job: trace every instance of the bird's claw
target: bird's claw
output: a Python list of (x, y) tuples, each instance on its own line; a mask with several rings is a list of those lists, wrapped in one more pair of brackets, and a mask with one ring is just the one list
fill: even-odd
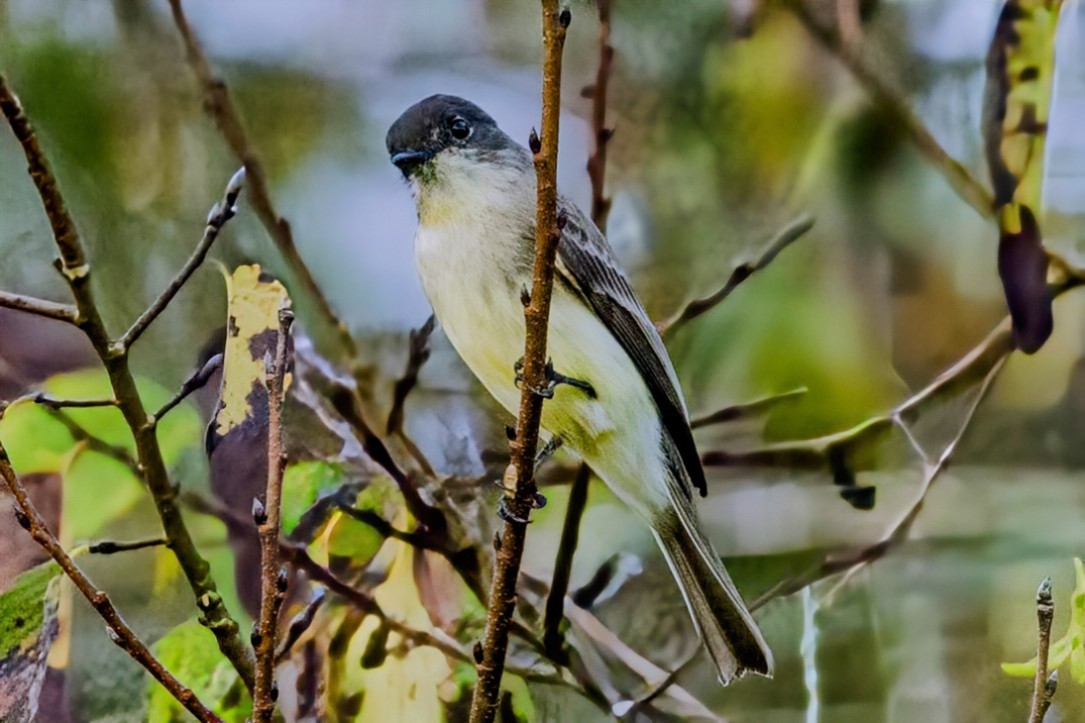
[[(556, 387), (561, 384), (566, 384), (580, 390), (594, 400), (597, 396), (595, 389), (589, 382), (564, 375), (557, 371), (554, 367), (552, 360), (548, 360), (545, 366), (545, 372), (546, 385), (540, 389), (532, 387), (531, 390), (537, 395), (546, 399), (553, 399)], [(524, 361), (522, 357), (514, 364), (514, 383), (518, 389), (523, 380), (523, 373)]]
[(512, 522), (526, 525), (530, 523), (530, 520), (525, 517), (521, 517), (517, 515), (510, 509), (506, 498), (502, 498), (499, 504), (498, 511), (498, 516), (503, 520), (507, 522)]

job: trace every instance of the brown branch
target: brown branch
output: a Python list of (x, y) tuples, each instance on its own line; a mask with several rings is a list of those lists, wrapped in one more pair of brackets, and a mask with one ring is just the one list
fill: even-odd
[(587, 164), (592, 190), (592, 203), (591, 216), (598, 229), (605, 234), (612, 200), (605, 195), (605, 180), (608, 143), (613, 134), (613, 130), (606, 127), (606, 107), (607, 93), (615, 49), (610, 45), (612, 0), (596, 0), (599, 20), (599, 59), (595, 83), (590, 89), (592, 104), (591, 125), (595, 146)]
[(115, 399), (134, 437), (140, 469), (154, 500), (165, 534), (194, 593), (201, 620), (215, 635), (220, 649), (231, 662), (248, 687), (252, 682), (252, 661), (248, 650), (240, 636), (237, 624), (230, 616), (211, 576), (209, 566), (197, 550), (176, 502), (177, 493), (165, 465), (153, 422), (147, 413), (128, 362), (127, 349), (112, 340), (95, 301), (91, 282), (91, 271), (82, 242), (57, 186), (56, 180), (19, 101), (10, 89), (5, 78), (0, 74), (0, 107), (27, 159), (28, 169), (49, 221), (60, 256), (57, 266), (68, 284), (78, 310), (78, 326), (85, 334), (106, 368)]
[(564, 618), (564, 604), (570, 581), (574, 555), (578, 545), (580, 523), (587, 503), (591, 471), (587, 464), (581, 464), (571, 488), (554, 570), (552, 580), (545, 604), (543, 641), (547, 654), (552, 659), (559, 660), (567, 658), (562, 648), (564, 639), (560, 626)]
[(430, 356), (429, 342), (436, 325), (436, 318), (432, 313), (420, 329), (412, 329), (409, 335), (409, 348), (408, 359), (403, 375), (396, 381), (393, 392), (393, 402), (386, 424), (386, 434), (398, 437), (412, 457), (427, 476), (434, 476), (435, 472), (428, 459), (404, 430), (404, 411), (407, 398), (417, 385), (419, 372)]
[(53, 534), (31, 501), (25, 488), (12, 467), (5, 448), (0, 442), (0, 474), (16, 503), (15, 511), (18, 522), (53, 559), (105, 622), (110, 638), (151, 674), (174, 698), (200, 721), (221, 721), (218, 717), (200, 701), (193, 691), (182, 684), (167, 670), (122, 618), (105, 592), (97, 588), (77, 566)]
[(63, 304), (18, 294), (0, 291), (0, 308), (7, 308), (71, 324), (77, 324), (78, 312), (72, 304)]
[(223, 354), (219, 353), (212, 356), (203, 366), (188, 377), (182, 384), (178, 392), (157, 411), (152, 415), (156, 425), (169, 412), (177, 406), (191, 394), (206, 385), (212, 376), (223, 366)]
[(755, 273), (767, 267), (778, 255), (812, 228), (814, 221), (809, 215), (803, 214), (792, 221), (775, 235), (755, 262), (744, 262), (735, 267), (724, 285), (718, 290), (709, 296), (691, 301), (681, 310), (671, 318), (658, 323), (657, 327), (661, 333), (670, 334), (686, 323), (709, 311), (727, 299), (735, 289)]
[(797, 18), (814, 39), (839, 59), (872, 99), (910, 139), (919, 151), (946, 179), (957, 195), (985, 218), (992, 216), (994, 210), (992, 194), (971, 173), (965, 166), (949, 155), (919, 117), (913, 112), (906, 101), (880, 78), (864, 59), (857, 43), (844, 42), (838, 32), (818, 21), (804, 0), (788, 0), (784, 4)]
[(558, 215), (556, 177), (558, 146), (562, 53), (571, 12), (561, 8), (559, 0), (542, 0), (543, 34), (544, 46), (541, 139), (533, 133), (529, 144), (533, 153), (537, 180), (535, 257), (531, 290), (524, 310), (526, 329), (522, 390), (515, 439), (510, 441), (511, 462), (506, 473), (506, 486), (512, 490), (503, 497), (505, 521), (495, 562), (482, 655), (476, 660), (477, 680), (472, 699), (470, 723), (492, 723), (497, 712), (510, 628), (517, 600), (516, 587), (525, 540), (528, 519), (535, 502), (534, 470), (543, 399), (536, 391), (546, 384), (546, 344), (555, 263), (562, 222)]
[(1051, 631), (1054, 614), (1054, 606), (1052, 598), (1052, 588), (1050, 578), (1044, 578), (1037, 591), (1036, 602), (1038, 625), (1038, 640), (1037, 665), (1030, 711), (1029, 723), (1042, 723), (1051, 702), (1057, 683), (1057, 674), (1053, 672), (1051, 678), (1048, 677), (1048, 663)]
[(256, 661), (253, 694), (253, 720), (266, 723), (271, 720), (277, 696), (274, 678), (279, 613), (287, 591), (287, 575), (281, 564), (279, 538), (281, 523), (281, 496), (286, 457), (283, 441), (282, 419), (286, 374), (289, 366), (290, 332), (294, 316), (287, 307), (279, 310), (279, 326), (275, 357), (265, 370), (268, 399), (268, 468), (264, 503), (254, 499), (254, 515), (261, 547), (261, 588), (259, 616), (253, 642)]
[(940, 475), (945, 470), (997, 376), (1009, 355), (1007, 350), (988, 371), (966, 412), (961, 424), (954, 436), (945, 447), (935, 462), (925, 464), (924, 478), (917, 498), (882, 539), (867, 547), (845, 555), (829, 555), (820, 563), (801, 575), (784, 579), (754, 601), (749, 607), (752, 612), (774, 599), (789, 596), (823, 579), (845, 572), (850, 573), (881, 558), (892, 549), (907, 541), (909, 534), (925, 503), (929, 492)]
[[(594, 85), (589, 88), (592, 101), (591, 119), (594, 142), (594, 149), (586, 164), (592, 188), (592, 219), (598, 229), (605, 234), (611, 203), (605, 192), (607, 146), (614, 132), (606, 126), (607, 93), (615, 49), (610, 45), (612, 0), (596, 0), (599, 22), (599, 61)], [(587, 503), (591, 472), (586, 464), (581, 464), (571, 488), (552, 580), (545, 605), (543, 642), (547, 655), (553, 660), (563, 660), (567, 657), (562, 648), (564, 641), (560, 624), (564, 618), (564, 599), (568, 590), (574, 557), (578, 543), (580, 526)]]
[(357, 357), (357, 348), (348, 328), (336, 313), (297, 248), (289, 222), (278, 214), (273, 204), (263, 164), (250, 142), (238, 110), (225, 82), (215, 74), (207, 57), (187, 20), (180, 0), (169, 0), (174, 22), (184, 45), (187, 60), (204, 96), (204, 107), (237, 160), (244, 165), (248, 176), (250, 200), (254, 211), (281, 253), (337, 337), (342, 349), (349, 358)]
[(236, 203), (245, 181), (245, 168), (237, 171), (228, 183), (222, 200), (213, 206), (208, 216), (203, 236), (185, 264), (162, 292), (121, 337), (119, 344), (126, 350), (130, 349), (135, 342), (166, 308), (196, 270), (201, 266), (223, 227), (236, 213)]

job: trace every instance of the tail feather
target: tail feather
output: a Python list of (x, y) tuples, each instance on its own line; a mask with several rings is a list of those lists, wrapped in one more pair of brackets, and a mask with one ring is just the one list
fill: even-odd
[(684, 519), (680, 505), (678, 514), (671, 512), (653, 526), (655, 536), (679, 585), (700, 638), (716, 666), (720, 682), (724, 685), (751, 672), (771, 678), (773, 671), (773, 656), (720, 559), (693, 519)]

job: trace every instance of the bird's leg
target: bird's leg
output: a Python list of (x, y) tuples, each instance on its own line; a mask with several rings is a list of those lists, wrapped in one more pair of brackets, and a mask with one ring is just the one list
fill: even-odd
[(537, 453), (535, 459), (535, 470), (537, 471), (541, 465), (551, 457), (563, 445), (564, 441), (560, 435), (553, 435)]
[[(593, 399), (597, 397), (595, 389), (589, 382), (564, 375), (556, 371), (550, 359), (545, 366), (546, 386), (541, 389), (531, 389), (535, 393), (544, 398), (549, 399), (553, 398), (556, 387), (561, 384), (566, 384), (580, 390)], [(523, 358), (521, 357), (514, 365), (514, 382), (518, 388), (523, 379)]]

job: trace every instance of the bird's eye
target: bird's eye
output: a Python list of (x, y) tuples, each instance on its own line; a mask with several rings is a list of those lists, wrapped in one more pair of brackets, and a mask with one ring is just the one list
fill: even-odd
[(466, 140), (471, 134), (471, 128), (468, 122), (463, 118), (458, 116), (451, 119), (449, 123), (449, 130), (452, 136), (458, 140)]

